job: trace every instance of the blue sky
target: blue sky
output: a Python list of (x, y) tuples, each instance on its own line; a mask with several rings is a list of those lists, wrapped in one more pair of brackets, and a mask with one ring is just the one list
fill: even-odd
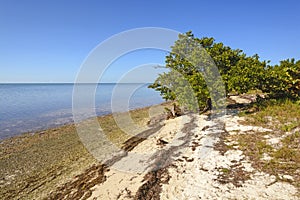
[[(280, 60), (293, 57), (300, 60), (300, 1), (296, 0), (274, 1), (239, 1), (230, 0), (226, 1), (178, 1), (174, 0), (170, 1), (165, 0), (137, 1), (133, 0), (121, 1), (104, 1), (54, 0), (50, 1), (30, 0), (0, 0), (0, 82), (70, 82), (74, 81), (82, 63), (92, 49), (101, 42), (113, 35), (129, 29), (144, 27), (160, 27), (172, 29), (181, 32), (192, 30), (197, 37), (209, 36), (215, 38), (217, 42), (222, 42), (226, 45), (244, 50), (249, 55), (256, 53), (260, 55), (262, 59), (271, 60), (274, 65)], [(159, 51), (145, 51), (122, 58), (115, 62), (111, 69), (101, 81), (106, 82), (114, 82), (127, 70), (143, 63), (163, 63), (166, 53)]]

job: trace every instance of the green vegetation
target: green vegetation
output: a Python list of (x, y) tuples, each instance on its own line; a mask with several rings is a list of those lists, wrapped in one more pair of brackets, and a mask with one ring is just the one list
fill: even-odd
[[(295, 100), (299, 100), (300, 96), (300, 61), (295, 61), (295, 59), (289, 59), (281, 61), (279, 65), (271, 66), (268, 61), (260, 61), (258, 55), (248, 56), (239, 49), (233, 49), (221, 43), (216, 43), (214, 39), (206, 37), (200, 39), (195, 37), (191, 31), (184, 34), (180, 34), (178, 39), (172, 47), (172, 52), (166, 56), (166, 67), (170, 71), (167, 73), (160, 74), (154, 83), (148, 87), (158, 90), (164, 99), (169, 100), (177, 100), (180, 105), (192, 110), (202, 110), (206, 105), (210, 97), (215, 107), (222, 106), (223, 101), (217, 102), (232, 92), (241, 94), (253, 90), (259, 90), (271, 97), (282, 98), (289, 98)], [(213, 67), (215, 63), (217, 70)]]
[[(222, 103), (216, 101), (230, 94), (243, 94), (245, 93), (257, 95), (256, 101), (244, 108), (240, 114), (246, 118), (245, 124), (250, 125), (256, 125), (271, 129), (273, 133), (265, 132), (260, 132), (245, 134), (237, 134), (231, 138), (238, 142), (238, 146), (244, 153), (248, 157), (253, 161), (253, 166), (257, 169), (275, 176), (279, 180), (292, 182), (300, 190), (300, 111), (300, 60), (291, 59), (283, 60), (277, 65), (273, 66), (269, 65), (270, 61), (261, 61), (258, 55), (248, 56), (239, 49), (233, 49), (221, 43), (216, 43), (214, 39), (205, 37), (200, 39), (195, 37), (191, 31), (184, 34), (180, 34), (178, 39), (172, 47), (172, 52), (166, 56), (166, 67), (170, 72), (160, 74), (154, 83), (149, 87), (159, 91), (164, 99), (169, 100), (176, 100), (181, 106), (194, 111), (200, 111), (208, 107), (207, 103), (210, 98), (214, 107), (222, 106)], [(225, 168), (221, 170), (222, 174), (221, 179), (226, 182), (228, 175), (232, 172)], [(268, 137), (279, 141), (274, 145), (268, 141)], [(217, 67), (218, 74), (213, 67), (214, 63)], [(292, 179), (285, 178), (284, 175), (290, 175)], [(228, 145), (225, 149), (232, 148)]]
[[(300, 126), (300, 104), (289, 99), (261, 99), (259, 98), (257, 102), (255, 102), (250, 106), (251, 108), (255, 107), (255, 109), (261, 111), (249, 116), (252, 118), (247, 118), (248, 124), (254, 125), (277, 130), (277, 134), (282, 135), (285, 131), (290, 131), (295, 128)], [(244, 113), (239, 114), (244, 116)]]
[[(266, 100), (254, 105), (258, 107), (260, 111), (250, 114), (243, 115), (246, 119), (245, 124), (250, 125), (254, 125), (264, 127), (273, 130), (272, 132), (267, 132), (261, 133), (257, 132), (254, 134), (249, 133), (249, 134), (236, 135), (235, 138), (239, 143), (239, 148), (253, 161), (253, 165), (256, 169), (261, 170), (272, 175), (276, 176), (278, 180), (290, 182), (300, 190), (300, 147), (300, 104), (289, 100), (276, 100)], [(270, 144), (267, 139), (277, 138), (277, 142)], [(288, 179), (284, 178), (284, 175), (288, 175), (292, 177), (292, 179)], [(265, 155), (269, 156), (269, 159), (264, 159)]]
[(265, 77), (265, 82), (263, 90), (263, 92), (269, 93), (272, 97), (279, 98), (290, 98), (295, 100), (299, 100), (300, 98), (300, 61), (295, 61), (295, 59), (286, 59), (288, 60), (281, 61), (279, 65), (271, 66), (268, 67)]

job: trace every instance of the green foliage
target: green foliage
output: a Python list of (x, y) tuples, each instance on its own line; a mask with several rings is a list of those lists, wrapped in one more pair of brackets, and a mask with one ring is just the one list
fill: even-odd
[(288, 59), (283, 61), (282, 62), (281, 60), (280, 65), (276, 65), (273, 67), (269, 67), (266, 74), (266, 79), (265, 86), (262, 91), (268, 93), (272, 96), (277, 98), (282, 97), (286, 97), (294, 99), (299, 99), (300, 97), (300, 61), (295, 62), (295, 59)]
[(235, 92), (242, 93), (246, 93), (251, 90), (255, 90), (260, 89), (263, 87), (262, 83), (264, 82), (265, 74), (266, 63), (264, 60), (263, 62), (259, 61), (259, 57), (257, 55), (253, 55), (255, 56), (249, 57), (244, 56), (235, 64), (237, 65), (232, 66), (228, 73), (229, 77), (227, 82), (228, 86), (228, 92), (237, 91)]
[[(169, 100), (176, 100), (182, 105), (186, 107), (187, 109), (196, 111), (200, 108), (205, 107), (205, 103), (209, 96), (209, 92), (207, 86), (207, 82), (204, 78), (200, 71), (204, 71), (203, 66), (207, 65), (211, 62), (210, 58), (198, 42), (194, 42), (196, 41), (192, 33), (190, 31), (184, 35), (179, 35), (179, 40), (177, 40), (172, 48), (172, 52), (166, 57), (166, 67), (171, 70), (167, 73), (160, 74), (156, 81), (148, 87), (155, 89), (159, 91), (164, 99)], [(210, 38), (204, 41), (206, 46), (207, 45), (212, 42)], [(201, 57), (201, 63), (197, 60), (197, 56)]]
[(166, 57), (166, 68), (171, 70), (167, 73), (160, 74), (154, 83), (148, 87), (159, 91), (164, 99), (169, 100), (176, 100), (182, 105), (191, 110), (202, 110), (206, 105), (207, 100), (211, 97), (213, 106), (217, 108), (222, 106), (222, 99), (231, 92), (240, 93), (245, 93), (251, 90), (259, 90), (272, 96), (281, 97), (291, 97), (298, 100), (300, 96), (300, 61), (295, 62), (295, 59), (281, 61), (279, 65), (273, 66), (269, 66), (267, 61), (260, 61), (258, 55), (248, 56), (239, 49), (233, 49), (221, 43), (216, 43), (214, 38), (205, 37), (200, 39), (195, 37), (190, 31), (184, 34), (180, 34), (178, 39), (172, 47), (172, 51)]

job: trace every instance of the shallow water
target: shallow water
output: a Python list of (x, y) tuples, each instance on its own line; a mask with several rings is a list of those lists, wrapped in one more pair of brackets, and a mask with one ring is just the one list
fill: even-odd
[[(73, 122), (72, 103), (74, 84), (0, 84), (0, 139), (2, 139), (16, 135), (25, 132), (31, 132)], [(102, 115), (112, 113), (112, 95), (114, 98), (114, 111), (121, 111), (148, 106), (160, 103), (163, 101), (157, 92), (146, 87), (149, 85), (127, 84), (98, 84), (96, 88), (96, 92), (92, 93), (94, 102), (93, 106), (95, 115)], [(92, 113), (85, 113), (85, 101), (86, 95), (83, 94), (78, 97), (82, 103), (82, 119), (90, 117)], [(79, 87), (86, 87), (87, 91), (96, 87), (88, 84), (84, 84)], [(117, 85), (118, 86), (114, 93), (113, 92)], [(116, 108), (117, 103), (119, 107)], [(134, 90), (133, 94), (130, 93)]]

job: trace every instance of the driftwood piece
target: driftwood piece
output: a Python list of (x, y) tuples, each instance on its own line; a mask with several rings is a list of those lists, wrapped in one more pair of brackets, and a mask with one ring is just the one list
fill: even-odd
[(170, 109), (166, 107), (165, 106), (165, 110), (167, 114), (166, 119), (169, 120), (167, 119), (172, 119), (182, 115), (183, 114), (179, 106), (174, 103), (173, 104), (171, 108), (172, 109)]

